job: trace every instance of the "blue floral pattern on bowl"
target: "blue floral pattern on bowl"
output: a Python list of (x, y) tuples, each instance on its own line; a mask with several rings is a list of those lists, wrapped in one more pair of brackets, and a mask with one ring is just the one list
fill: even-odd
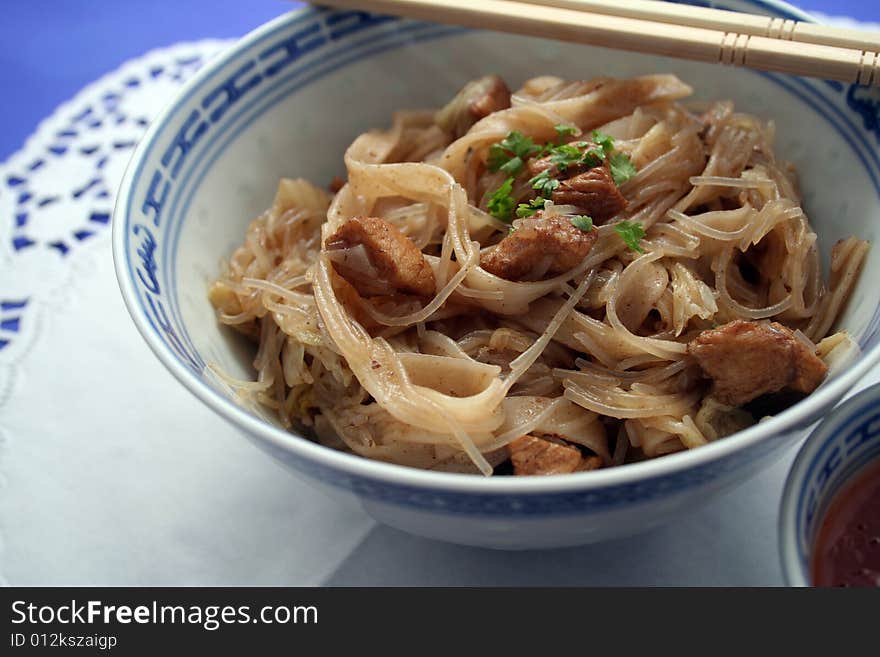
[(786, 482), (780, 513), (780, 545), (784, 574), (789, 584), (806, 585), (810, 580), (812, 550), (825, 513), (838, 491), (869, 463), (880, 457), (880, 383), (861, 392), (837, 408), (817, 428), (801, 449)]
[[(309, 8), (270, 23), (197, 76), (145, 137), (127, 174), (114, 217), (114, 255), (123, 293), (130, 311), (155, 352), (184, 384), (210, 406), (243, 428), (256, 444), (318, 484), (357, 500), (381, 520), (415, 532), (461, 542), (508, 547), (573, 544), (646, 527), (706, 493), (731, 487), (743, 479), (741, 474), (767, 464), (845, 393), (859, 373), (816, 394), (816, 405), (773, 419), (775, 436), (760, 440), (760, 425), (733, 439), (678, 455), (596, 474), (589, 480), (573, 474), (570, 486), (552, 478), (544, 482), (488, 482), (461, 475), (415, 472), (330, 451), (273, 427), (242, 409), (215, 385), (206, 365), (217, 354), (199, 349), (187, 323), (178, 273), (189, 264), (180, 257), (184, 229), (194, 211), (196, 192), (238, 139), (298, 92), (326, 83), (351, 66), (394, 51), (467, 36), (471, 31), (460, 28), (375, 16), (364, 12)], [(865, 140), (866, 133), (880, 140), (869, 112), (875, 109), (870, 96), (836, 83), (754, 73), (767, 84), (816, 111), (862, 165), (875, 199), (880, 202), (880, 157), (876, 144)], [(549, 520), (561, 516), (591, 516), (611, 511), (633, 513), (627, 529), (588, 536), (576, 532), (556, 540), (506, 543), (494, 537), (456, 537), (454, 530), (428, 528), (442, 517)], [(730, 0), (723, 7), (803, 19), (779, 4), (755, 0)], [(862, 347), (874, 353), (880, 338), (880, 312), (873, 312), (859, 330)], [(401, 509), (412, 515), (402, 520)]]

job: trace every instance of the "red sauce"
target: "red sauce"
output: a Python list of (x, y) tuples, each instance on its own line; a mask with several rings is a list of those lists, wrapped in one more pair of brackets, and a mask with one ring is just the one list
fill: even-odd
[(817, 537), (812, 568), (814, 586), (880, 587), (880, 461), (875, 461), (858, 473), (854, 480), (843, 488), (832, 502), (823, 520)]

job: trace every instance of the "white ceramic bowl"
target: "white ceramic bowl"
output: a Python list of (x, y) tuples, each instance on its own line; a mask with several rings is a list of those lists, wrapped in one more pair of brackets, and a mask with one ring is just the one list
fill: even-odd
[[(777, 151), (799, 167), (806, 206), (819, 233), (825, 259), (835, 238), (852, 234), (874, 240), (880, 221), (880, 166), (876, 109), (863, 99), (866, 91), (842, 85), (453, 27), (374, 17), (356, 12), (309, 8), (282, 17), (251, 33), (204, 68), (151, 127), (135, 152), (120, 191), (113, 221), (114, 258), (122, 292), (135, 323), (155, 353), (185, 387), (291, 469), (336, 497), (356, 502), (378, 520), (413, 533), (459, 543), (505, 548), (533, 548), (587, 543), (648, 529), (743, 481), (766, 466), (809, 425), (829, 410), (880, 355), (880, 286), (872, 285), (880, 270), (878, 252), (872, 251), (843, 323), (861, 342), (866, 355), (801, 403), (765, 423), (700, 449), (605, 471), (540, 478), (493, 478), (418, 471), (332, 451), (282, 429), (267, 412), (240, 407), (204, 367), (209, 362), (240, 378), (252, 377), (249, 350), (216, 322), (205, 292), (218, 271), (218, 261), (241, 243), (247, 222), (270, 204), (279, 176), (302, 176), (322, 184), (343, 171), (342, 153), (355, 136), (369, 128), (389, 125), (392, 110), (438, 106), (466, 81), (488, 72), (500, 72), (513, 86), (536, 74), (551, 73), (573, 78), (672, 71), (694, 86), (700, 99), (732, 98), (740, 108), (778, 121)], [(806, 16), (786, 5), (758, 0), (723, 0), (714, 6), (807, 20)]]
[(816, 538), (826, 512), (840, 489), (852, 481), (866, 465), (880, 457), (880, 384), (875, 384), (852, 397), (831, 412), (811, 434), (800, 449), (786, 480), (781, 503), (779, 520), (780, 555), (785, 582), (791, 586), (813, 586), (811, 569)]

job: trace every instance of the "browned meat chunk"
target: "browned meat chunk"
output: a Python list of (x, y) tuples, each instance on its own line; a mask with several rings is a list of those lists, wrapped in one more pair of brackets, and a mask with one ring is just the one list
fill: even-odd
[(688, 344), (688, 351), (697, 361), (706, 375), (714, 381), (713, 395), (722, 403), (736, 408), (760, 396), (787, 388), (809, 394), (823, 381), (827, 372), (826, 364), (786, 327), (778, 323), (736, 320), (714, 329), (704, 331)]
[(510, 107), (510, 91), (502, 78), (497, 75), (489, 75), (470, 82), (443, 108), (436, 114), (435, 121), (442, 129), (457, 138), (463, 135), (479, 120), (493, 113)]
[(602, 458), (596, 455), (592, 455), (583, 457), (581, 465), (577, 469), (576, 471), (592, 471), (601, 468), (603, 464)]
[(328, 186), (328, 190), (332, 193), (338, 193), (347, 182), (338, 175), (333, 177), (333, 178)]
[[(508, 446), (515, 475), (541, 475), (564, 474), (586, 469), (596, 469), (593, 467), (587, 467), (579, 449), (560, 442), (528, 435), (524, 435), (511, 442)], [(589, 465), (595, 465), (591, 460)]]
[(519, 220), (514, 231), (506, 237), (493, 249), (482, 256), (481, 265), (484, 270), (511, 281), (538, 280), (547, 274), (556, 275), (574, 268), (587, 256), (597, 238), (596, 230), (584, 231), (574, 226), (569, 218), (557, 215), (546, 218), (540, 211), (532, 217)]
[(391, 294), (397, 292), (428, 296), (435, 292), (435, 281), (433, 272), (418, 247), (394, 226), (381, 218), (369, 217), (355, 217), (343, 224), (324, 244), (336, 271), (344, 278), (362, 295), (366, 297)]
[(503, 79), (497, 75), (491, 75), (481, 79), (468, 103), (468, 109), (475, 122), (497, 111), (509, 108), (511, 104), (511, 93)]
[(551, 162), (551, 156), (545, 156), (547, 157), (536, 158), (538, 157), (533, 158), (528, 161), (528, 169), (530, 176), (535, 176), (544, 171), (550, 171), (553, 176), (558, 175), (556, 165)]
[(361, 305), (361, 297), (355, 288), (344, 278), (335, 271), (331, 273), (331, 281), (336, 297), (346, 308), (351, 316), (365, 328), (368, 329), (375, 328), (377, 324)]
[(560, 186), (552, 193), (552, 199), (555, 204), (566, 205), (576, 205), (583, 213), (592, 217), (594, 221), (601, 222), (607, 220), (626, 208), (627, 202), (615, 184), (608, 167), (603, 165), (595, 167), (561, 182)]
[[(560, 180), (560, 185), (552, 194), (552, 201), (557, 204), (576, 205), (581, 212), (590, 216), (597, 222), (605, 221), (626, 208), (627, 202), (614, 182), (607, 163), (592, 165), (581, 162), (574, 164), (564, 165), (553, 161), (554, 155), (531, 159), (528, 164), (529, 173), (532, 177), (544, 172)], [(576, 142), (576, 147), (583, 153), (591, 151), (601, 151), (601, 147), (590, 142)]]

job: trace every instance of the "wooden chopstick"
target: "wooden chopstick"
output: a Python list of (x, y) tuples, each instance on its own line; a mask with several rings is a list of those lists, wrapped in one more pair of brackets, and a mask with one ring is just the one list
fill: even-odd
[[(750, 34), (739, 30), (731, 31), (597, 13), (518, 0), (320, 0), (325, 5), (403, 16), (428, 21), (473, 27), (712, 63), (717, 63), (880, 87), (880, 43), (873, 43), (871, 49), (845, 48), (820, 43), (792, 42), (788, 40)], [(822, 33), (821, 25), (814, 33)]]
[(654, 0), (620, 0), (613, 2), (606, 0), (512, 0), (538, 5), (673, 24), (807, 43), (818, 44), (850, 49), (876, 51), (880, 46), (880, 33), (871, 31), (841, 28), (775, 17), (763, 16), (697, 6), (676, 4)]

